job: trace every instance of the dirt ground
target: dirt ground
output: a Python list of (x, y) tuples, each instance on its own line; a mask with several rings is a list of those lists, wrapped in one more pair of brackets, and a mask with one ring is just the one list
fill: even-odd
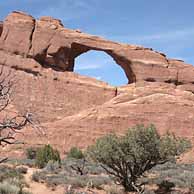
[(34, 194), (64, 194), (65, 192), (65, 188), (64, 188), (60, 186), (54, 188), (50, 188), (48, 187), (43, 183), (34, 182), (31, 177), (32, 177), (32, 174), (36, 171), (38, 170), (33, 168), (28, 168), (27, 174), (25, 174), (25, 179), (26, 183), (30, 186), (29, 187), (27, 190)]
[[(52, 187), (47, 187), (47, 185), (43, 183), (39, 183), (32, 180), (32, 177), (33, 173), (37, 171), (39, 169), (32, 168), (28, 168), (30, 167), (24, 166), (29, 169), (28, 170), (26, 174), (24, 176), (26, 182), (29, 186), (29, 188), (27, 189), (25, 189), (33, 194), (65, 194), (68, 189), (70, 189), (71, 186), (67, 187), (60, 186)], [(103, 191), (100, 191), (95, 189), (93, 190), (88, 190), (87, 188), (80, 191), (82, 191), (93, 194), (104, 194), (107, 192)]]

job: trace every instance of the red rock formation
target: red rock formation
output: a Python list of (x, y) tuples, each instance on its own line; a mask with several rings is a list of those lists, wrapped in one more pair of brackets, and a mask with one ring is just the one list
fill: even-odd
[[(173, 130), (177, 135), (186, 136), (192, 138), (194, 127), (194, 67), (179, 60), (168, 59), (165, 55), (147, 48), (132, 45), (117, 43), (83, 33), (79, 30), (71, 30), (64, 28), (60, 20), (57, 20), (50, 17), (43, 17), (38, 20), (24, 13), (18, 12), (13, 12), (7, 17), (3, 23), (3, 31), (0, 38), (0, 65), (7, 66), (8, 69), (13, 69), (18, 80), (15, 88), (14, 99), (12, 103), (13, 109), (19, 111), (30, 110), (38, 114), (41, 120), (47, 129), (47, 136), (42, 139), (36, 137), (36, 133), (32, 131), (28, 131), (25, 136), (25, 140), (32, 144), (51, 143), (64, 151), (68, 150), (73, 144), (83, 147), (91, 143), (98, 137), (112, 131), (119, 133), (136, 124), (147, 124), (154, 123), (162, 134), (167, 130)], [(76, 57), (90, 50), (97, 50), (106, 52), (109, 55), (123, 68), (129, 81), (129, 85), (117, 88), (117, 92), (115, 92), (115, 88), (95, 79), (84, 77), (68, 71), (73, 71), (74, 67), (74, 61)], [(2, 28), (0, 24), (0, 33)]]
[[(1, 57), (0, 64), (4, 64), (10, 54), (13, 56), (13, 54), (21, 56), (25, 59), (29, 58), (33, 59), (41, 66), (48, 66), (63, 71), (73, 71), (75, 58), (85, 52), (92, 50), (97, 50), (106, 52), (109, 55), (123, 68), (130, 84), (131, 83), (144, 80), (145, 81), (160, 82), (174, 83), (177, 85), (187, 85), (181, 88), (188, 88), (193, 90), (194, 74), (194, 67), (181, 61), (167, 59), (165, 55), (157, 52), (150, 49), (137, 46), (112, 42), (99, 37), (86, 34), (76, 30), (71, 30), (64, 28), (60, 20), (57, 20), (50, 17), (43, 17), (36, 21), (33, 17), (21, 12), (12, 12), (5, 20), (3, 26), (3, 31), (0, 40)], [(13, 59), (15, 64), (18, 68), (33, 69), (33, 65), (24, 64), (19, 61), (17, 62)]]
[(3, 30), (3, 22), (0, 21), (0, 37), (1, 35), (1, 34)]
[[(50, 143), (58, 148), (62, 153), (69, 150), (73, 146), (77, 146), (84, 148), (93, 143), (99, 137), (111, 132), (121, 134), (131, 127), (137, 124), (143, 124), (148, 125), (152, 123), (156, 126), (160, 133), (163, 134), (168, 131), (173, 132), (178, 136), (186, 137), (193, 140), (194, 124), (194, 95), (190, 92), (183, 91), (175, 88), (174, 84), (160, 83), (151, 83), (141, 82), (143, 83), (133, 84), (118, 88), (118, 96), (111, 99), (99, 105), (91, 106), (91, 108), (87, 108), (80, 110), (69, 116), (64, 116), (64, 112), (56, 109), (52, 112), (52, 116), (47, 112), (42, 112), (42, 114), (49, 116), (52, 122), (49, 121), (43, 124), (46, 128), (47, 137), (38, 138), (35, 132), (28, 129), (25, 134), (26, 135), (19, 138), (22, 139), (27, 140), (29, 144), (35, 144)], [(60, 118), (56, 119), (57, 111), (60, 114)], [(85, 88), (84, 90), (89, 89), (89, 87), (84, 84)], [(90, 90), (91, 91), (95, 96), (95, 93)], [(65, 96), (68, 97), (69, 93)]]

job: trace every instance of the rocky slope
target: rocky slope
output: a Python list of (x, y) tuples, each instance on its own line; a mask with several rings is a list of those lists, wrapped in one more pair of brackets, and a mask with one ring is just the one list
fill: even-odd
[[(50, 17), (43, 17), (38, 20), (24, 13), (18, 12), (13, 12), (4, 20), (3, 25), (0, 22), (0, 65), (4, 67), (5, 71), (10, 69), (14, 72), (17, 82), (14, 88), (14, 98), (12, 104), (13, 109), (21, 112), (27, 110), (31, 111), (37, 114), (43, 124), (46, 128), (46, 137), (38, 137), (35, 131), (31, 129), (27, 129), (25, 136), (20, 137), (30, 144), (38, 144), (51, 143), (56, 146), (63, 152), (68, 150), (71, 146), (76, 145), (84, 147), (93, 142), (98, 137), (110, 132), (122, 133), (129, 127), (139, 124), (148, 124), (152, 123), (156, 125), (161, 134), (170, 130), (181, 136), (192, 138), (194, 130), (194, 67), (182, 61), (173, 59), (168, 59), (165, 55), (147, 48), (139, 46), (118, 43), (106, 40), (102, 38), (83, 33), (78, 30), (71, 30), (64, 28), (60, 20), (57, 20)], [(129, 85), (116, 88), (100, 81), (73, 73), (74, 65), (74, 61), (76, 57), (90, 50), (95, 50), (104, 51), (114, 59), (124, 70), (128, 79)]]

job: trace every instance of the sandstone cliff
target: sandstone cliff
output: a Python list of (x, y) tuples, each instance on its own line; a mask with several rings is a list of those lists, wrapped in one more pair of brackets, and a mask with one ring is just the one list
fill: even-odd
[[(83, 147), (91, 143), (98, 137), (109, 132), (116, 131), (114, 132), (121, 133), (129, 127), (141, 123), (148, 124), (152, 123), (156, 125), (159, 131), (163, 133), (168, 130), (174, 131), (178, 135), (185, 136), (192, 138), (194, 130), (194, 67), (182, 61), (174, 59), (169, 59), (163, 54), (150, 49), (139, 46), (117, 43), (98, 37), (83, 33), (77, 30), (72, 30), (64, 28), (60, 20), (54, 19), (50, 17), (43, 17), (36, 21), (32, 16), (19, 12), (14, 12), (9, 14), (2, 24), (0, 22), (0, 65), (6, 67), (7, 70), (12, 69), (16, 76), (17, 80), (14, 90), (13, 106), (18, 111), (29, 110), (36, 113), (40, 118), (46, 129), (47, 136), (43, 138), (37, 138), (33, 130), (28, 130), (25, 136), (25, 140), (32, 144), (51, 143), (57, 146), (63, 151), (68, 150), (73, 144)], [(76, 57), (90, 50), (95, 50), (104, 51), (114, 59), (116, 63), (122, 67), (128, 79), (129, 84), (125, 86), (116, 88), (100, 81), (73, 73), (74, 67), (74, 61)]]

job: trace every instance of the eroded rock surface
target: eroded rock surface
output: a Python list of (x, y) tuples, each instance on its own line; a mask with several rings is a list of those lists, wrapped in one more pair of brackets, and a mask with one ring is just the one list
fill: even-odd
[[(12, 70), (16, 76), (17, 80), (14, 90), (14, 98), (12, 102), (12, 109), (21, 112), (27, 110), (37, 114), (46, 129), (46, 136), (41, 138), (32, 130), (28, 130), (22, 138), (30, 144), (40, 144), (51, 143), (60, 149), (62, 154), (74, 145), (85, 147), (99, 137), (109, 132), (123, 133), (128, 128), (137, 124), (155, 124), (161, 134), (168, 130), (174, 132), (178, 135), (188, 137), (192, 139), (194, 130), (194, 67), (182, 61), (174, 59), (168, 59), (165, 55), (150, 49), (139, 46), (118, 43), (103, 39), (103, 38), (83, 33), (78, 30), (65, 29), (60, 20), (54, 19), (50, 17), (43, 17), (36, 21), (32, 16), (19, 12), (13, 12), (4, 20), (3, 25), (0, 22), (0, 66), (4, 66), (7, 71)], [(73, 73), (75, 58), (90, 50), (95, 50), (104, 51), (114, 59), (116, 63), (122, 67), (126, 74), (129, 84), (122, 87), (113, 87), (100, 81)]]
[(174, 84), (160, 83), (151, 83), (143, 82), (136, 84), (131, 84), (124, 87), (118, 88), (118, 96), (111, 99), (100, 105), (94, 106), (78, 112), (70, 116), (66, 116), (58, 120), (51, 122), (44, 123), (47, 135), (45, 138), (36, 138), (35, 133), (29, 130), (26, 132), (25, 139), (28, 139), (28, 144), (40, 144), (43, 142), (48, 142), (55, 146), (63, 153), (69, 150), (72, 146), (77, 146), (81, 148), (85, 148), (89, 145), (95, 142), (96, 139), (108, 133), (113, 133), (122, 134), (130, 127), (140, 124), (150, 125), (151, 123), (155, 125), (160, 133), (163, 134), (169, 131), (174, 133), (178, 136), (189, 138), (193, 141), (194, 123), (194, 95), (190, 92), (180, 90), (175, 88)]

